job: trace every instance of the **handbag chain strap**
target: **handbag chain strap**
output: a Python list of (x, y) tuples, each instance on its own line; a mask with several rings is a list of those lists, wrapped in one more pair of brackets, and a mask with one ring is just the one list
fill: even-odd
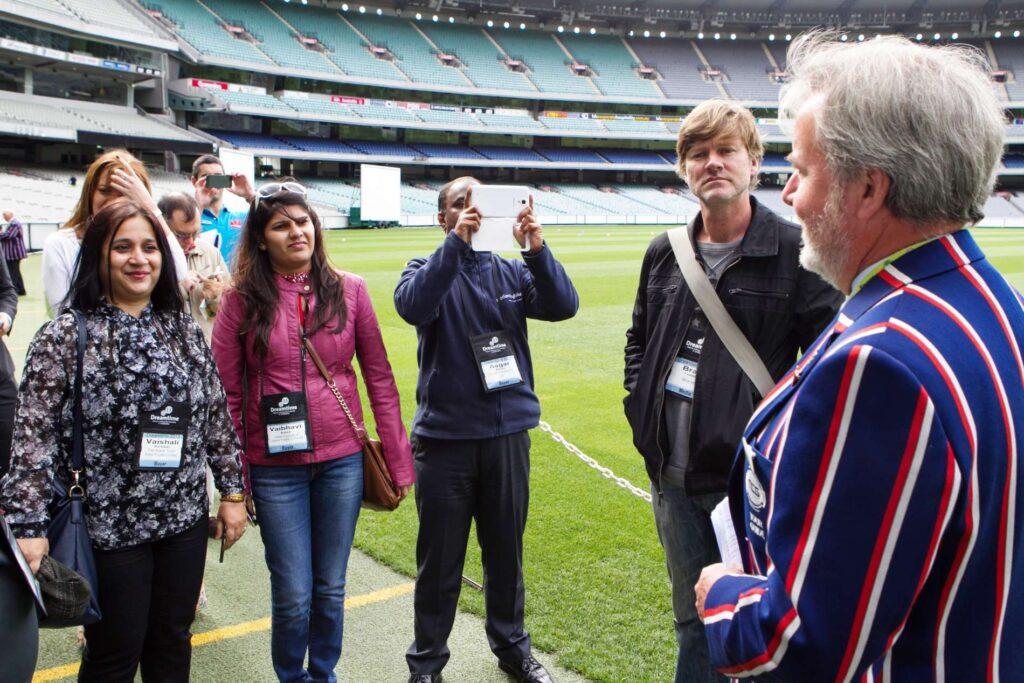
[(358, 425), (346, 401), (337, 386), (332, 376), (313, 347), (308, 337), (303, 337), (303, 342), (308, 354), (325, 380), (329, 388), (348, 419), (361, 443), (366, 444), (369, 440), (366, 430)]

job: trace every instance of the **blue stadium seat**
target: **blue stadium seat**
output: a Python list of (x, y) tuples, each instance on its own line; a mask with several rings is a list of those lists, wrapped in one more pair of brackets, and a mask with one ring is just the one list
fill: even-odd
[(595, 73), (592, 79), (602, 93), (615, 96), (663, 99), (664, 95), (652, 81), (641, 78), (636, 70), (636, 61), (621, 38), (616, 36), (566, 34), (560, 38), (566, 47), (581, 63), (587, 64)]
[(194, 0), (143, 0), (143, 4), (147, 7), (158, 10), (175, 24), (177, 32), (184, 40), (201, 53), (256, 64), (273, 64), (271, 59), (250, 42), (236, 38), (221, 26), (217, 18)]
[(502, 47), (511, 58), (523, 61), (529, 68), (528, 78), (542, 91), (548, 92), (596, 95), (601, 93), (589, 79), (572, 74), (569, 65), (571, 59), (561, 48), (552, 34), (538, 31), (526, 30), (501, 30), (493, 29), (489, 33)]
[(537, 88), (521, 73), (513, 72), (505, 66), (502, 53), (487, 36), (481, 28), (464, 25), (428, 22), (424, 21), (420, 27), (443, 52), (457, 56), (462, 63), (464, 73), (479, 88), (529, 92), (536, 92)]
[(347, 19), (376, 46), (388, 48), (398, 60), (397, 65), (412, 81), (440, 85), (468, 87), (472, 83), (461, 74), (458, 68), (444, 65), (437, 59), (431, 46), (408, 20), (391, 17), (352, 13)]
[(646, 66), (655, 68), (662, 77), (658, 84), (668, 97), (681, 99), (698, 100), (722, 97), (721, 93), (715, 85), (704, 81), (700, 71), (703, 65), (689, 40), (683, 39), (632, 39), (627, 41)]
[(535, 151), (531, 149), (477, 145), (473, 148), (480, 154), (488, 159), (508, 161), (546, 162), (547, 160)]

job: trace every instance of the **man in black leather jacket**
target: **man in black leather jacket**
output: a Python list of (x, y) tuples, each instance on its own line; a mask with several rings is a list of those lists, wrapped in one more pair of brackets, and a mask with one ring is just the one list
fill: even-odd
[[(703, 628), (695, 612), (693, 587), (703, 566), (720, 560), (709, 514), (725, 494), (726, 482), (742, 432), (760, 398), (754, 385), (721, 342), (688, 289), (665, 233), (653, 239), (643, 260), (633, 317), (625, 349), (625, 411), (651, 480), (655, 519), (673, 587), (673, 603), (679, 652), (675, 681), (723, 681), (710, 667)], [(799, 264), (800, 228), (778, 216), (750, 196), (764, 151), (751, 112), (734, 103), (708, 100), (690, 113), (678, 137), (679, 170), (702, 206), (688, 232), (695, 251), (724, 306), (777, 381), (834, 316), (843, 298), (839, 293)]]

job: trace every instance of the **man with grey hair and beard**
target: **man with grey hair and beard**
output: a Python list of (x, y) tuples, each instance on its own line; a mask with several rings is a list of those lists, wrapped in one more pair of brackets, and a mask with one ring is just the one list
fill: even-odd
[(789, 55), (790, 82), (783, 88), (781, 114), (795, 120), (792, 162), (796, 170), (783, 195), (803, 224), (802, 262), (849, 296), (835, 321), (762, 402), (747, 425), (730, 482), (729, 511), (742, 549), (742, 567), (716, 564), (705, 568), (695, 590), (714, 665), (725, 676), (797, 681), (842, 680), (965, 681), (1018, 679), (1024, 669), (1024, 537), (1020, 458), (1024, 428), (1024, 314), (1021, 297), (991, 265), (966, 228), (981, 219), (1003, 146), (1004, 120), (981, 53), (962, 46), (928, 47), (894, 36), (850, 45), (819, 31), (794, 42)]

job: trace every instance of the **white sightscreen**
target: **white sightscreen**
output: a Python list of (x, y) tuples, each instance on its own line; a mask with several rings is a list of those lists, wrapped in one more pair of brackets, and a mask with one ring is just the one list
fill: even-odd
[(401, 168), (365, 164), (361, 164), (361, 188), (360, 192), (361, 200), (361, 219), (365, 221), (399, 221), (401, 209)]

